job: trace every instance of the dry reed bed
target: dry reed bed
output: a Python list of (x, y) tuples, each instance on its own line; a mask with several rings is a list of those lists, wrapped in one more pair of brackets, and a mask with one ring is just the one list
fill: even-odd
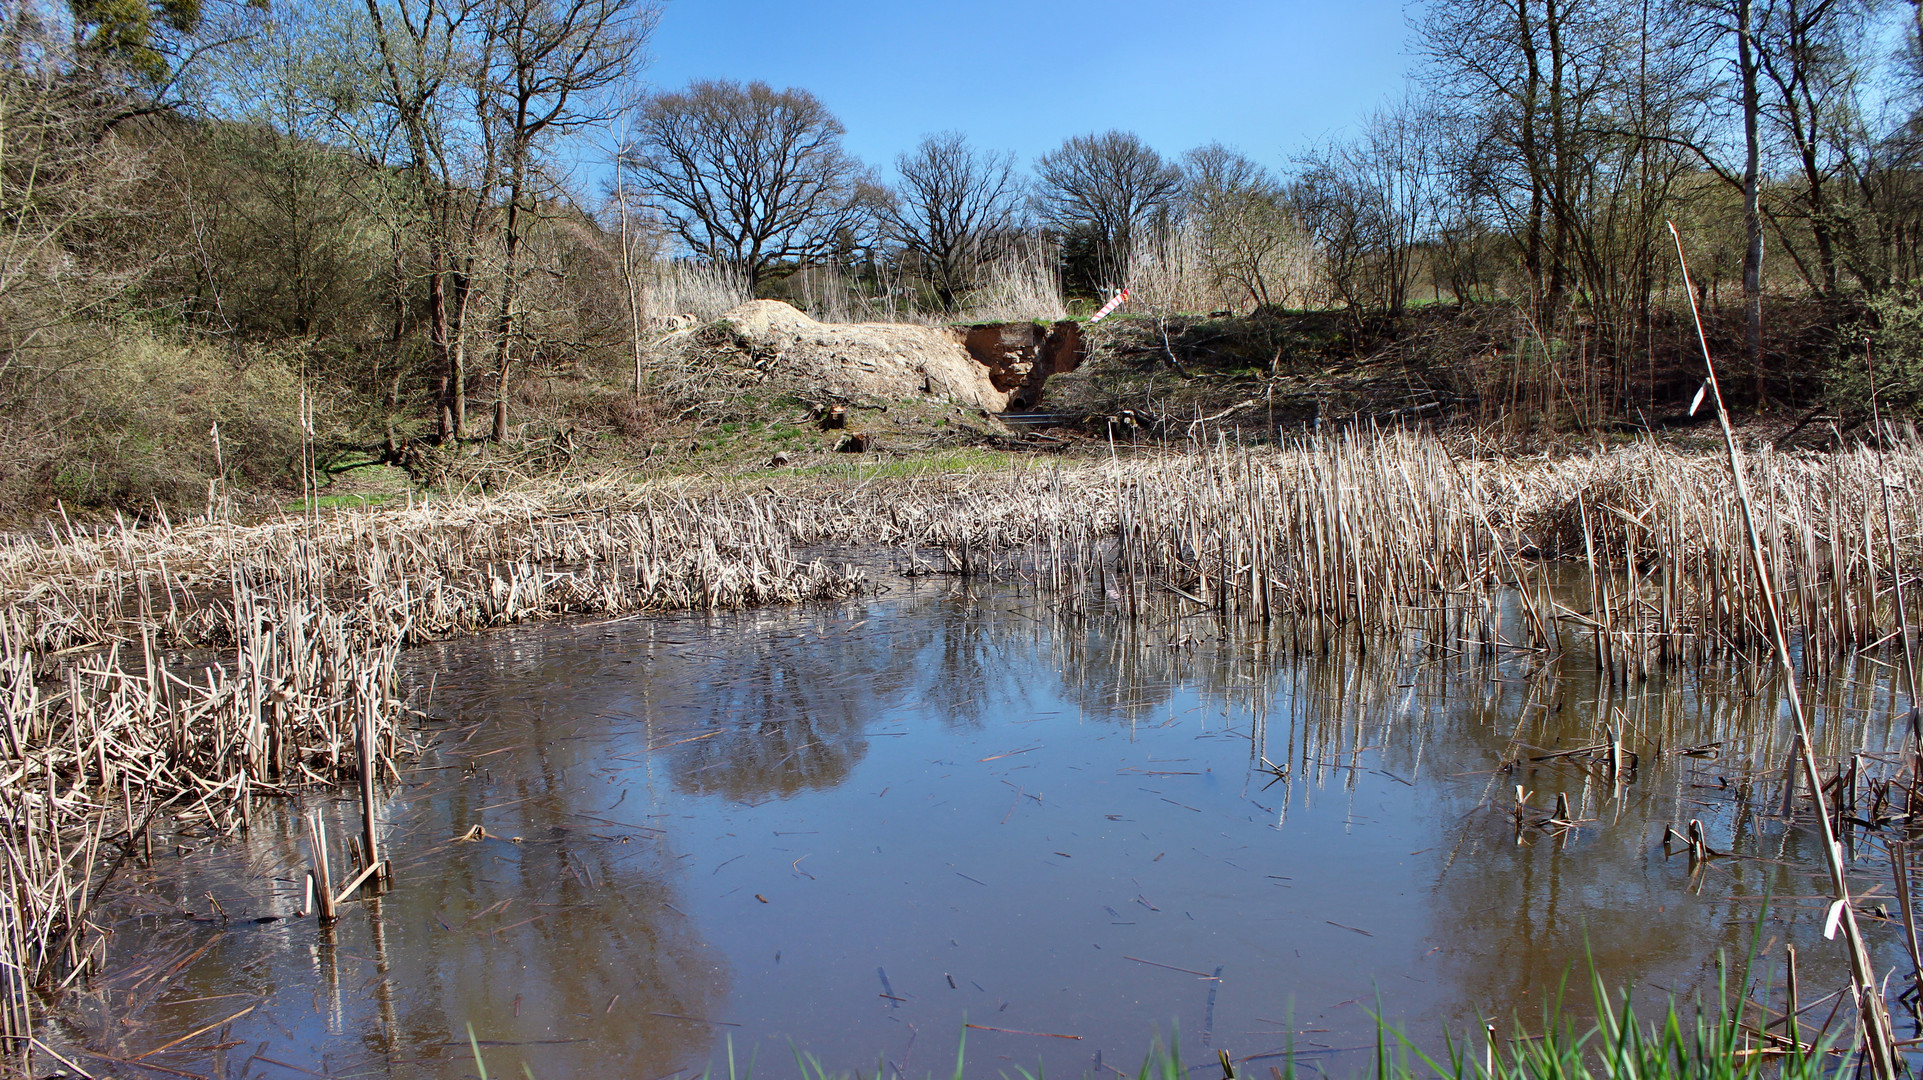
[[(37, 997), (86, 973), (98, 942), (87, 922), (90, 905), (120, 862), (141, 848), (156, 814), (164, 810), (182, 825), (226, 832), (246, 822), (253, 798), (361, 779), (364, 743), (375, 774), (408, 745), (397, 665), (402, 646), (429, 637), (543, 615), (722, 606), (846, 595), (860, 584), (857, 573), (797, 559), (771, 515), (752, 498), (721, 503), (667, 498), (620, 517), (525, 499), (237, 526), (55, 531), (49, 544), (11, 542), (8, 605), (0, 615), (0, 860), (0, 1033), (18, 1050), (31, 1038)], [(161, 653), (169, 645), (211, 646), (183, 662)]]
[(405, 744), (394, 627), (358, 625), (315, 599), (283, 588), (258, 587), (237, 574), (230, 595), (241, 631), (231, 650), (203, 665), (170, 666), (146, 639), (132, 651), (119, 646), (65, 663), (32, 649), (26, 614), (16, 606), (0, 614), (0, 713), (4, 713), (4, 775), (0, 775), (0, 898), (0, 1035), (30, 1038), (36, 994), (66, 985), (90, 969), (98, 942), (87, 921), (92, 902), (120, 862), (151, 844), (150, 826), (163, 810), (181, 826), (227, 832), (248, 819), (253, 798), (358, 777), (360, 740), (369, 741), (375, 760), (385, 762)]
[[(34, 612), (33, 639), (43, 650), (135, 637), (144, 626), (163, 644), (223, 644), (233, 633), (225, 583), (237, 565), (268, 575), (295, 574), (338, 604), (404, 614), (404, 642), (545, 615), (727, 606), (844, 595), (859, 585), (849, 572), (798, 559), (798, 547), (875, 545), (939, 549), (963, 573), (1018, 568), (1068, 597), (1104, 595), (1131, 603), (1171, 587), (1227, 614), (1370, 632), (1426, 623), (1460, 636), (1557, 648), (1567, 631), (1595, 636), (1603, 662), (1623, 671), (1765, 647), (1760, 594), (1744, 569), (1742, 517), (1720, 458), (1651, 444), (1554, 458), (1477, 457), (1422, 433), (1362, 433), (1281, 449), (1227, 449), (994, 472), (848, 481), (796, 477), (771, 486), (719, 480), (638, 486), (605, 480), (540, 491), (242, 526), (201, 525), (83, 532), (53, 525), (47, 539), (0, 548), (0, 597)], [(1885, 640), (1896, 624), (1889, 589), (1890, 543), (1881, 504), (1887, 484), (1903, 565), (1916, 567), (1923, 523), (1914, 494), (1923, 473), (1923, 452), (1906, 446), (1882, 458), (1867, 449), (1824, 455), (1756, 453), (1746, 457), (1778, 586), (1815, 656)], [(1583, 603), (1555, 605), (1545, 593), (1551, 573), (1537, 556), (1574, 560), (1593, 571)], [(1522, 603), (1498, 607), (1491, 584), (1521, 585)]]
[[(880, 542), (940, 547), (956, 570), (1014, 564), (1073, 597), (1093, 591), (1137, 605), (1148, 592), (1172, 588), (1226, 614), (1295, 621), (1309, 631), (1380, 631), (1426, 625), (1456, 636), (1560, 649), (1570, 632), (1594, 638), (1600, 663), (1623, 676), (1643, 674), (1657, 665), (1752, 656), (1769, 646), (1762, 594), (1746, 571), (1743, 516), (1721, 457), (1650, 444), (1556, 458), (1477, 457), (1428, 436), (1401, 432), (1357, 435), (1278, 450), (1232, 449), (1041, 470), (908, 481), (854, 491), (803, 487), (794, 492), (788, 526), (802, 543)], [(1923, 557), (1923, 523), (1915, 493), (1923, 476), (1923, 451), (1907, 445), (1883, 455), (1864, 449), (1835, 454), (1752, 453), (1745, 458), (1777, 589), (1804, 635), (1808, 663), (1888, 639), (1896, 628), (1890, 560), (1912, 575)], [(1549, 582), (1568, 579), (1568, 561), (1589, 571), (1584, 602), (1551, 599)], [(1518, 585), (1518, 602), (1498, 606), (1492, 584)]]
[(297, 583), (333, 609), (391, 622), (402, 644), (539, 616), (723, 607), (845, 596), (860, 585), (852, 571), (797, 557), (772, 499), (758, 495), (654, 491), (639, 499), (601, 483), (535, 496), (525, 494), (436, 502), (402, 510), (331, 514), (312, 519), (283, 519), (252, 526), (214, 525), (85, 531), (54, 528), (50, 542), (0, 553), (0, 597), (34, 615), (30, 629), (36, 648), (57, 650), (151, 633), (162, 645), (223, 645), (233, 639), (235, 618), (225, 585), (237, 571), (265, 580)]
[[(1745, 570), (1742, 515), (1719, 458), (1649, 444), (1558, 458), (1481, 457), (1424, 434), (1362, 432), (1273, 450), (1193, 444), (1188, 452), (981, 473), (895, 478), (707, 480), (640, 486), (603, 479), (549, 489), (263, 522), (80, 530), (63, 522), (0, 545), (1, 812), (6, 814), (0, 936), (6, 944), (4, 1035), (29, 1032), (33, 994), (84, 972), (92, 944), (84, 929), (90, 899), (161, 808), (220, 830), (244, 822), (252, 797), (356, 776), (358, 738), (375, 740), (378, 761), (402, 747), (404, 707), (394, 673), (398, 650), (410, 642), (543, 616), (720, 607), (848, 596), (861, 576), (796, 554), (818, 544), (938, 548), (954, 571), (1024, 573), (1059, 595), (1068, 612), (1096, 598), (1140, 610), (1172, 601), (1296, 627), (1299, 642), (1415, 630), (1434, 647), (1527, 645), (1555, 652), (1571, 634), (1591, 636), (1600, 662), (1625, 678), (1663, 664), (1757, 650), (1766, 640), (1761, 596)], [(1814, 655), (1882, 641), (1895, 623), (1887, 582), (1892, 548), (1908, 576), (1919, 561), (1917, 486), (1923, 454), (1909, 446), (1889, 454), (1747, 455), (1773, 574)], [(1589, 569), (1585, 604), (1550, 590), (1551, 569), (1534, 555), (1574, 557)], [(177, 670), (159, 652), (182, 644), (215, 648), (212, 663)], [(1895, 538), (1881, 510), (1890, 495)]]

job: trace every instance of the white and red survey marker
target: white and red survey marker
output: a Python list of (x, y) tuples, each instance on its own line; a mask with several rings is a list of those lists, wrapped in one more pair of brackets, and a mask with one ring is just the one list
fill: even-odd
[(1123, 288), (1089, 319), (1090, 323), (1098, 322), (1113, 312), (1128, 299), (1131, 291), (1127, 288)]

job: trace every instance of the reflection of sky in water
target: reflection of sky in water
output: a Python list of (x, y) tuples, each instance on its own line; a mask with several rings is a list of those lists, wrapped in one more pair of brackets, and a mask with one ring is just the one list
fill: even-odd
[[(1061, 620), (1011, 591), (964, 595), (932, 583), (893, 598), (828, 607), (531, 628), (453, 642), (416, 655), (435, 714), (456, 719), (386, 810), (399, 885), (378, 904), (350, 903), (329, 944), (311, 921), (243, 922), (294, 908), (301, 871), (294, 825), (270, 812), (246, 843), (212, 847), (125, 880), (110, 975), (80, 1006), (77, 1035), (91, 1050), (129, 1058), (265, 999), (253, 1013), (184, 1044), (155, 1063), (222, 1075), (468, 1075), (470, 1023), (495, 1075), (654, 1077), (703, 1066), (727, 1044), (785, 1076), (791, 1045), (843, 1070), (891, 1060), (912, 1076), (945, 1070), (964, 1022), (1002, 1030), (970, 1031), (971, 1072), (1042, 1066), (1055, 1075), (1137, 1065), (1152, 1033), (1177, 1023), (1189, 1059), (1367, 1045), (1375, 1003), (1426, 1038), (1484, 1015), (1534, 1017), (1574, 965), (1573, 997), (1585, 996), (1585, 948), (1607, 978), (1680, 991), (1711, 985), (1716, 951), (1742, 955), (1764, 893), (1812, 896), (1802, 837), (1763, 817), (1779, 794), (1741, 780), (1743, 760), (1779, 762), (1785, 745), (1769, 694), (1610, 692), (1583, 661), (1552, 669), (1525, 658), (1473, 671), (1442, 649), (1403, 658), (1339, 647), (1299, 656), (1257, 638), (1220, 642), (1209, 619)], [(1623, 796), (1575, 761), (1529, 759), (1598, 741), (1604, 720), (1628, 732), (1645, 765)], [(1805, 939), (1805, 985), (1840, 984), (1841, 963), (1813, 932), (1820, 906), (1789, 899), (1764, 934)], [(1762, 858), (1714, 863), (1699, 875), (1661, 853), (1663, 827), (1701, 817), (1715, 844)], [(1545, 808), (1563, 791), (1587, 825), (1559, 837), (1529, 830), (1519, 844), (1506, 807), (1519, 783)], [(1841, 681), (1817, 696), (1822, 716), (1860, 717), (1888, 702)], [(1881, 745), (1855, 722), (1825, 724), (1825, 739)], [(1658, 752), (1723, 739), (1720, 760)], [(336, 835), (351, 833), (357, 811), (335, 804)], [(478, 823), (493, 839), (451, 842)]]

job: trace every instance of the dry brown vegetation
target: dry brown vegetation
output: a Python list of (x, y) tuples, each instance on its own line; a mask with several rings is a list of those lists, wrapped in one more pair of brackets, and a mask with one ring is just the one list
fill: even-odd
[[(1713, 664), (1738, 673), (1769, 649), (1763, 597), (1746, 571), (1742, 512), (1719, 458), (1649, 442), (1553, 457), (1495, 456), (1430, 434), (1362, 429), (1282, 447), (1239, 448), (1198, 431), (1188, 451), (933, 476), (776, 477), (636, 483), (599, 479), (535, 490), (261, 521), (104, 528), (57, 527), (0, 544), (0, 703), (6, 707), (4, 808), (11, 1032), (23, 1034), (39, 995), (83, 974), (91, 951), (87, 909), (117, 862), (134, 856), (156, 812), (217, 833), (245, 825), (251, 800), (358, 777), (357, 740), (370, 730), (381, 760), (408, 747), (408, 708), (395, 663), (406, 644), (536, 618), (832, 599), (862, 588), (862, 574), (800, 553), (879, 546), (958, 574), (1018, 574), (1055, 594), (1069, 617), (1099, 605), (1134, 611), (1178, 609), (1264, 623), (1302, 647), (1415, 632), (1428, 648), (1493, 657), (1508, 649), (1593, 652), (1613, 681), (1632, 682), (1666, 666)], [(1888, 452), (1744, 454), (1764, 542), (1808, 667), (1888, 641), (1896, 626), (1890, 552), (1909, 575), (1923, 556), (1923, 450), (1907, 443)], [(1569, 601), (1572, 571), (1588, 602)]]
[[(842, 596), (859, 583), (853, 572), (798, 559), (762, 501), (661, 493), (617, 517), (596, 506), (591, 487), (554, 499), (506, 498), (394, 512), (275, 521), (252, 527), (215, 524), (57, 533), (44, 543), (16, 538), (5, 548), (7, 608), (0, 620), (0, 709), (4, 709), (7, 770), (0, 791), (7, 826), (0, 838), (0, 943), (4, 943), (4, 1035), (29, 1038), (38, 1001), (88, 972), (98, 942), (88, 912), (116, 868), (140, 849), (158, 812), (190, 828), (224, 833), (246, 824), (253, 799), (365, 777), (411, 745), (396, 664), (402, 646), (425, 638), (544, 615), (732, 605)], [(167, 646), (219, 646), (181, 657), (162, 653)]]

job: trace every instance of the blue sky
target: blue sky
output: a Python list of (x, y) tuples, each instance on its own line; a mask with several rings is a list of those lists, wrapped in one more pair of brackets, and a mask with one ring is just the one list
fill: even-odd
[(755, 80), (813, 90), (846, 125), (846, 146), (888, 175), (895, 155), (932, 131), (959, 129), (977, 146), (1015, 152), (1024, 166), (1069, 136), (1115, 128), (1134, 130), (1166, 155), (1220, 140), (1275, 168), (1317, 140), (1341, 134), (1369, 110), (1398, 92), (1411, 65), (1403, 0), (1227, 0), (1068, 2), (1057, 0), (960, 0), (947, 4), (858, 0), (668, 0), (654, 39), (648, 81), (657, 88), (676, 89), (695, 77)]

